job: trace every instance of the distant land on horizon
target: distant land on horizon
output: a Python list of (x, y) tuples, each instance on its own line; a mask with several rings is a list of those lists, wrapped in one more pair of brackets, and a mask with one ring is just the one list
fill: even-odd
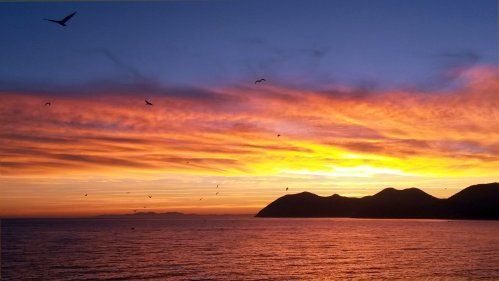
[(93, 218), (112, 219), (192, 219), (215, 218), (240, 217), (251, 217), (254, 215), (248, 214), (197, 214), (189, 213), (189, 214), (178, 212), (166, 212), (162, 213), (152, 212), (135, 212), (137, 213), (125, 214), (111, 214), (94, 216)]
[(417, 188), (411, 188), (400, 190), (392, 188), (386, 188), (374, 195), (357, 198), (344, 197), (337, 194), (326, 197), (307, 192), (282, 196), (268, 205), (257, 213), (255, 217), (295, 217), (299, 218), (318, 217), (379, 218), (463, 219), (499, 220), (499, 183), (494, 183), (473, 185), (466, 188), (446, 199), (440, 199), (430, 195)]

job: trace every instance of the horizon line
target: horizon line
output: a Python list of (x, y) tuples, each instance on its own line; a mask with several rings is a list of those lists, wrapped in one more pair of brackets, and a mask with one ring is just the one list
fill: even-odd
[[(162, 212), (148, 211), (141, 211), (141, 212), (106, 214), (99, 214), (88, 216), (62, 216), (58, 215), (52, 216), (10, 216), (4, 217), (0, 216), (0, 220), (29, 219), (112, 219), (113, 215), (117, 220), (121, 216), (128, 216), (133, 217), (134, 215), (145, 214), (155, 215), (174, 214), (185, 216), (218, 217), (229, 216), (250, 216), (255, 217), (258, 211), (254, 214), (242, 213), (232, 213), (213, 214), (185, 213), (178, 211), (166, 211)], [(415, 189), (439, 200), (446, 200), (466, 189), (474, 186), (494, 184), (499, 184), (499, 181), (493, 181), (495, 182), (473, 184), (463, 188), (447, 198), (439, 198), (432, 195), (419, 188), (415, 187), (403, 188), (399, 189), (389, 186), (382, 189), (374, 194), (358, 197), (343, 196), (337, 193), (327, 196), (321, 196), (314, 193), (313, 192), (303, 191), (295, 193), (282, 195), (273, 201), (286, 196), (292, 195), (296, 195), (304, 193), (308, 193), (325, 198), (336, 195), (347, 198), (363, 198), (375, 195), (387, 189), (393, 189), (397, 191), (402, 191), (411, 189)], [(105, 216), (109, 216), (112, 218), (105, 218)], [(263, 207), (264, 208), (274, 201)]]

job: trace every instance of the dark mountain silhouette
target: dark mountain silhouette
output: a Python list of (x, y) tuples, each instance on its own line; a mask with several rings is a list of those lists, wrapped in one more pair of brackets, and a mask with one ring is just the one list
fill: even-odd
[(449, 216), (464, 218), (477, 218), (475, 217), (486, 219), (499, 219), (499, 183), (493, 183), (489, 184), (480, 184), (471, 186), (457, 193), (446, 200), (447, 208), (449, 211)]
[(476, 219), (499, 219), (499, 183), (490, 183), (471, 186), (446, 199), (440, 199), (432, 196), (417, 188), (412, 188), (401, 190), (397, 190), (393, 188), (387, 188), (373, 195), (360, 198), (354, 198), (344, 197), (336, 194), (328, 197), (323, 197), (307, 192), (282, 196), (261, 210), (256, 216), (261, 217), (335, 217), (380, 218), (423, 218)]

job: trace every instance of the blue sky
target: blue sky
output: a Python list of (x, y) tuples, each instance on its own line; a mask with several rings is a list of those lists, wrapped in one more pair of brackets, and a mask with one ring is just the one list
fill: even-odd
[[(432, 89), (447, 84), (446, 78), (441, 75), (445, 68), (497, 63), (497, 0), (379, 1), (360, 0), (348, 1), (236, 1), (129, 2), (77, 3), (0, 3), (0, 37), (0, 90), (34, 90), (119, 83), (154, 83), (163, 85), (220, 86), (250, 82), (259, 77), (265, 77), (274, 83), (297, 87), (327, 88), (330, 84), (343, 84), (364, 87), (398, 87), (413, 86)], [(74, 11), (78, 11), (66, 29), (41, 19), (47, 18), (61, 18)]]

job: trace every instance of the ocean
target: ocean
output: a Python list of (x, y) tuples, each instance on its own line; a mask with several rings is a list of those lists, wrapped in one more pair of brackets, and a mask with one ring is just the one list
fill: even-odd
[(400, 220), (362, 219), (281, 219), (239, 217), (235, 218), (177, 219), (45, 219), (1, 220), (1, 280), (322, 280), (345, 279), (392, 279), (397, 278), (412, 279), (499, 279), (499, 221)]

